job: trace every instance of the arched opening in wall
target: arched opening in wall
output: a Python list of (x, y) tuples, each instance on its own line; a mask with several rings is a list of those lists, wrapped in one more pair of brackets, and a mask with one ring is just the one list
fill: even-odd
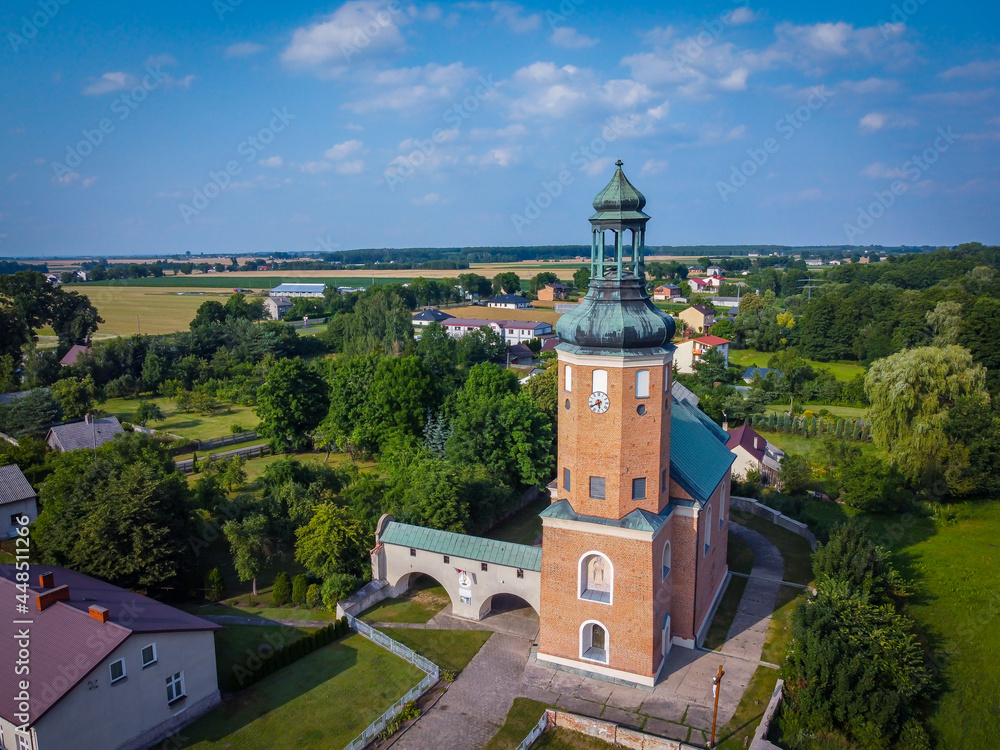
[(539, 623), (539, 618), (538, 614), (529, 602), (518, 595), (507, 593), (497, 593), (486, 599), (480, 609), (480, 620), (490, 619), (489, 628), (496, 630), (512, 633), (532, 639), (538, 631)]
[(609, 558), (600, 552), (592, 551), (581, 556), (578, 565), (578, 594), (581, 599), (609, 604), (613, 602), (613, 590), (614, 568)]
[(381, 601), (358, 616), (366, 622), (426, 622), (439, 613), (455, 606), (448, 592), (440, 582), (428, 574), (417, 572), (411, 572), (402, 576), (394, 586), (394, 589), (401, 592), (399, 596)]
[(580, 658), (605, 664), (609, 663), (610, 639), (607, 629), (603, 624), (595, 620), (588, 620), (581, 625), (580, 632)]

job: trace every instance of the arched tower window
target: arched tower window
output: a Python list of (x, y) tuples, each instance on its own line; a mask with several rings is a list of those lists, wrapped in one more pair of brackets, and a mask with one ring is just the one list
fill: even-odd
[(572, 392), (572, 367), (569, 365), (565, 365), (565, 392)]
[(607, 664), (609, 661), (609, 636), (606, 627), (598, 621), (591, 620), (584, 622), (580, 629), (580, 658)]
[(593, 371), (592, 376), (592, 392), (598, 392), (607, 393), (608, 385), (608, 374), (606, 370), (598, 369)]
[(635, 377), (635, 394), (636, 398), (648, 398), (650, 394), (649, 390), (650, 374), (648, 370), (637, 370)]
[(598, 552), (588, 552), (579, 559), (579, 598), (586, 600), (611, 604), (613, 595), (613, 579), (614, 575), (613, 566), (606, 556)]
[(664, 545), (662, 559), (662, 576), (661, 580), (666, 580), (670, 570), (672, 562), (671, 542), (667, 540)]

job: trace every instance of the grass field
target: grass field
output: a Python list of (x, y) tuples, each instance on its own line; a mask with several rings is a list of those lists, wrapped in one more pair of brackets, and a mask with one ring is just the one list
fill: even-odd
[(196, 750), (290, 750), (302, 748), (321, 750), (344, 747), (394, 702), (420, 681), (423, 672), (356, 634), (321, 649), (252, 685), (185, 729), (175, 737), (172, 747)]
[(336, 613), (328, 610), (321, 605), (315, 608), (310, 608), (305, 606), (299, 607), (292, 605), (280, 607), (274, 607), (271, 602), (271, 590), (269, 589), (259, 596), (257, 601), (259, 606), (253, 606), (246, 600), (237, 600), (236, 604), (225, 603), (188, 605), (185, 609), (198, 616), (216, 616), (221, 615), (257, 618), (275, 620), (331, 622), (336, 619)]
[(493, 631), (471, 630), (447, 630), (386, 628), (381, 631), (398, 642), (402, 643), (439, 666), (443, 670), (449, 670), (457, 673), (464, 669), (491, 636)]
[[(149, 423), (151, 428), (190, 439), (202, 440), (231, 434), (231, 426), (237, 424), (246, 429), (251, 430), (256, 426), (258, 419), (252, 407), (223, 402), (219, 413), (209, 416), (200, 415), (194, 412), (184, 413), (177, 411), (173, 400), (165, 397), (156, 397), (149, 399), (159, 406), (165, 417), (166, 421)], [(139, 399), (127, 399), (117, 398), (108, 400), (100, 406), (106, 412), (117, 417), (122, 421), (131, 421), (139, 404)], [(225, 446), (216, 450), (223, 451), (231, 446)]]
[[(98, 286), (89, 285), (73, 287), (92, 302), (105, 322), (98, 327), (98, 336), (144, 334), (163, 334), (187, 330), (199, 306), (208, 300), (215, 300), (223, 303), (232, 292), (231, 288), (219, 288), (218, 279), (208, 279), (214, 283), (200, 288), (180, 288), (176, 289), (150, 288), (156, 285)], [(177, 292), (192, 292), (183, 295)]]
[(557, 313), (552, 309), (544, 309), (538, 308), (513, 310), (474, 305), (451, 307), (445, 308), (449, 314), (457, 318), (466, 318), (478, 320), (510, 320), (540, 322), (552, 323), (554, 327), (557, 320), (561, 317), (561, 313)]
[(422, 576), (402, 597), (383, 600), (359, 615), (360, 620), (372, 623), (378, 622), (393, 623), (426, 623), (439, 612), (450, 605), (450, 599), (445, 589), (428, 576)]
[(277, 626), (231, 625), (215, 633), (216, 658), (219, 686), (223, 692), (233, 692), (242, 688), (239, 670), (249, 669), (252, 664), (252, 657), (259, 656), (258, 649), (265, 645), (265, 653), (276, 645), (284, 647), (298, 640), (310, 631), (306, 629)]
[(799, 597), (804, 595), (804, 590), (789, 586), (781, 586), (776, 599), (774, 611), (766, 636), (762, 652), (761, 660), (770, 663), (780, 665), (784, 659), (791, 641), (791, 620), (792, 612)]
[[(811, 403), (802, 403), (797, 401), (796, 408), (800, 406), (804, 410), (810, 410), (818, 414), (820, 410), (825, 409), (835, 416), (846, 419), (867, 419), (868, 409), (863, 407), (850, 407)], [(772, 405), (765, 408), (765, 411), (769, 413), (773, 412), (781, 414), (786, 412), (788, 405), (786, 403), (782, 405)]]
[[(859, 374), (864, 374), (865, 370), (861, 365), (851, 362), (833, 362), (827, 363), (810, 360), (806, 360), (816, 369), (827, 369), (839, 380), (849, 381)], [(730, 350), (730, 364), (746, 367), (754, 366), (761, 367), (766, 367), (768, 361), (774, 354), (750, 349), (744, 350)]]

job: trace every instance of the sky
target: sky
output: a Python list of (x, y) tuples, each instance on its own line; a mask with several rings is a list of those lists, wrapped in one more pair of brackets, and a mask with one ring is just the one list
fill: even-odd
[(592, 199), (612, 177), (619, 158), (629, 179), (647, 197), (647, 244), (952, 245), (969, 241), (1000, 243), (1000, 11), (993, 4), (928, 0), (844, 2), (597, 3), (592, 0), (433, 3), (369, 0), (327, 4), (249, 0), (207, 0), (124, 4), (77, 0), (7, 0), (0, 13), (0, 257), (206, 254), (371, 248), (588, 244)]

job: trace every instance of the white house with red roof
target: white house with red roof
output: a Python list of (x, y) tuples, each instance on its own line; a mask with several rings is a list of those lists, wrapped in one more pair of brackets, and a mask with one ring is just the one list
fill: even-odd
[(458, 338), (472, 331), (485, 326), (490, 328), (503, 336), (508, 346), (523, 343), (532, 339), (552, 335), (553, 331), (552, 324), (548, 323), (529, 321), (515, 321), (451, 318), (440, 322), (452, 336)]
[(707, 277), (689, 277), (687, 281), (691, 289), (692, 293), (710, 293), (719, 289), (725, 280), (720, 276), (709, 276)]
[(784, 451), (770, 443), (758, 433), (748, 423), (738, 428), (728, 430), (730, 438), (726, 445), (737, 458), (730, 469), (734, 478), (745, 479), (749, 471), (756, 470), (760, 472), (762, 483), (766, 485), (777, 485), (779, 481), (780, 464), (785, 455)]
[(686, 374), (694, 373), (694, 364), (702, 359), (705, 353), (714, 348), (722, 354), (727, 367), (729, 363), (729, 351), (730, 341), (715, 335), (706, 335), (698, 338), (684, 340), (677, 344), (674, 357), (674, 362), (679, 373)]

